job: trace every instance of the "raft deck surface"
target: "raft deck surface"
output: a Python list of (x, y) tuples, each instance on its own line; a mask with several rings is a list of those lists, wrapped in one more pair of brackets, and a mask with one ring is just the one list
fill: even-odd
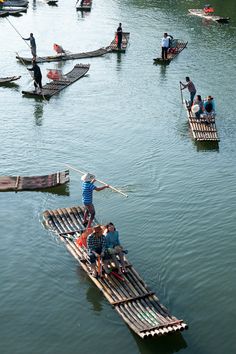
[[(102, 56), (110, 51), (109, 48), (99, 48), (98, 50), (87, 52), (62, 54), (58, 55), (37, 57), (36, 60), (37, 63), (52, 62), (62, 61), (78, 59), (89, 58)], [(32, 63), (32, 57), (24, 57), (16, 56), (16, 58), (21, 61), (19, 62), (24, 62), (25, 64)]]
[(219, 137), (218, 136), (217, 130), (215, 122), (215, 118), (211, 120), (211, 122), (207, 124), (206, 119), (202, 118), (197, 119), (188, 107), (187, 101), (185, 99), (185, 106), (187, 113), (189, 123), (193, 137), (196, 141), (212, 141), (216, 142), (220, 141)]
[(67, 183), (69, 180), (69, 172), (67, 169), (66, 171), (60, 172), (55, 173), (50, 175), (38, 176), (27, 177), (19, 176), (0, 176), (0, 191), (13, 191), (34, 190), (48, 188), (49, 188), (61, 185)]
[(116, 52), (125, 52), (127, 48), (129, 40), (130, 34), (129, 32), (123, 32), (122, 35), (122, 41), (120, 50), (117, 46), (116, 39), (116, 35), (115, 33), (115, 38), (113, 40), (110, 44), (109, 49), (110, 47), (111, 51)]
[(85, 65), (83, 64), (77, 64), (69, 73), (65, 74), (61, 80), (54, 80), (48, 83), (42, 87), (42, 93), (40, 93), (33, 91), (22, 91), (23, 96), (24, 95), (49, 99), (50, 98), (54, 95), (58, 93), (70, 85), (84, 76), (88, 71), (90, 67), (89, 63)]
[(187, 329), (187, 325), (183, 321), (178, 319), (170, 314), (166, 308), (161, 304), (155, 293), (150, 290), (132, 265), (126, 259), (127, 269), (127, 273), (122, 276), (123, 280), (112, 274), (106, 275), (102, 278), (97, 279), (91, 276), (90, 271), (90, 266), (85, 248), (77, 246), (76, 241), (76, 237), (81, 235), (81, 231), (84, 227), (82, 223), (83, 217), (83, 209), (79, 207), (71, 207), (45, 211), (43, 214), (45, 226), (58, 235), (65, 244), (69, 251), (81, 265), (91, 279), (102, 292), (109, 302), (132, 330), (142, 338), (153, 336), (159, 336)]
[(228, 23), (230, 19), (229, 17), (223, 17), (215, 15), (209, 14), (205, 14), (204, 10), (200, 9), (190, 9), (188, 10), (190, 14), (200, 17), (205, 19), (214, 21), (218, 23)]
[(176, 43), (175, 46), (171, 47), (171, 49), (175, 49), (175, 52), (168, 52), (167, 54), (167, 58), (168, 59), (164, 60), (160, 57), (158, 58), (154, 58), (154, 64), (162, 64), (167, 65), (181, 52), (185, 49), (188, 43), (178, 39), (175, 39)]

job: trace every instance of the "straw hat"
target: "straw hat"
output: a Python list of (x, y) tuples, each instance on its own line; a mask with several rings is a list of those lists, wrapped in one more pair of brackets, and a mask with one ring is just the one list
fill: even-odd
[(93, 228), (93, 232), (96, 233), (102, 233), (103, 231), (103, 230), (101, 226), (102, 225), (97, 224), (99, 225), (94, 226)]
[(89, 173), (87, 173), (85, 174), (81, 177), (81, 180), (84, 182), (89, 182), (95, 178), (95, 176)]

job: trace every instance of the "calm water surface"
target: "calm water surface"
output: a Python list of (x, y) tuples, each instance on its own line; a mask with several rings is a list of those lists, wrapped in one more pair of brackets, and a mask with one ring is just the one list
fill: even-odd
[[(0, 193), (1, 258), (0, 291), (0, 354), (89, 354), (93, 353), (146, 354), (161, 353), (210, 354), (235, 353), (235, 301), (236, 293), (235, 270), (236, 192), (235, 188), (236, 160), (235, 137), (236, 125), (234, 104), (235, 90), (235, 60), (236, 0), (211, 1), (219, 14), (232, 17), (229, 25), (221, 26), (187, 15), (187, 8), (201, 8), (201, 1), (113, 0), (95, 1), (92, 11), (82, 17), (75, 9), (75, 2), (59, 0), (58, 7), (50, 7), (43, 1), (30, 1), (28, 13), (19, 18), (0, 19), (0, 76), (23, 75), (19, 82), (8, 87), (0, 87), (1, 138), (1, 175), (23, 175), (46, 174), (63, 169), (66, 162), (92, 173), (129, 193), (128, 200), (108, 190), (95, 195), (97, 218), (102, 222), (113, 221), (119, 230), (122, 240), (129, 252), (129, 258), (153, 290), (176, 317), (184, 319), (189, 325), (189, 331), (172, 337), (142, 341), (131, 332), (63, 246), (42, 227), (41, 218), (43, 210), (81, 204), (80, 177), (71, 171), (71, 182), (65, 189), (61, 188), (54, 193), (29, 192), (17, 193)], [(26, 57), (31, 53), (11, 24), (25, 37), (32, 31), (36, 38), (39, 56), (53, 54), (52, 47), (54, 42), (73, 52), (92, 50), (109, 44), (120, 20), (123, 24), (123, 30), (131, 32), (129, 47), (125, 55), (109, 54), (105, 57), (80, 60), (91, 65), (88, 75), (53, 98), (48, 103), (21, 97), (21, 90), (32, 88), (32, 81), (25, 67), (15, 60), (16, 52)], [(221, 139), (219, 146), (194, 143), (189, 132), (185, 111), (181, 104), (179, 83), (187, 74), (192, 78), (202, 96), (210, 94), (216, 98), (218, 131)], [(154, 66), (152, 60), (160, 51), (160, 39), (164, 31), (189, 41), (187, 49), (167, 67)], [(79, 61), (63, 63), (48, 63), (41, 65), (44, 83), (48, 68), (61, 68), (65, 74)]]

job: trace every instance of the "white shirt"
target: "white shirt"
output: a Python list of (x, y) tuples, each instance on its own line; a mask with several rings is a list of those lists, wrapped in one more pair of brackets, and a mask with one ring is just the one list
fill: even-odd
[(163, 37), (161, 43), (162, 47), (164, 47), (168, 48), (169, 46), (169, 38), (167, 37)]

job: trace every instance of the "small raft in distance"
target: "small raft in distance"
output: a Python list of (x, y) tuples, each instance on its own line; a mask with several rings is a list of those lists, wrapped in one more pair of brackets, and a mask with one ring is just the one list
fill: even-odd
[(21, 76), (11, 76), (13, 77), (8, 77), (0, 78), (0, 85), (3, 84), (5, 84), (13, 82), (21, 78)]
[(220, 141), (219, 137), (218, 136), (217, 130), (215, 122), (215, 117), (210, 119), (210, 122), (206, 122), (206, 120), (204, 117), (196, 118), (189, 107), (188, 104), (187, 100), (184, 101), (185, 105), (185, 108), (187, 112), (188, 120), (191, 131), (193, 138), (197, 141), (207, 141), (216, 142)]
[(109, 48), (112, 50), (110, 51), (117, 52), (125, 52), (127, 48), (129, 40), (130, 34), (130, 32), (123, 32), (122, 35), (122, 39), (121, 48), (118, 48), (117, 45), (116, 34), (115, 32), (115, 37), (112, 42), (111, 41)]
[(63, 208), (52, 210), (47, 210), (43, 213), (44, 223), (47, 228), (58, 236), (72, 255), (80, 264), (83, 269), (94, 283), (125, 322), (139, 337), (143, 338), (166, 335), (181, 331), (188, 328), (187, 324), (173, 316), (169, 312), (160, 302), (157, 296), (149, 288), (130, 262), (125, 258), (127, 272), (117, 278), (117, 274), (113, 272), (97, 279), (92, 277), (90, 264), (86, 246), (78, 242), (83, 240), (82, 231), (84, 229), (83, 222), (83, 208), (77, 207)]
[(207, 20), (211, 20), (218, 23), (228, 23), (230, 19), (229, 17), (223, 17), (211, 14), (206, 14), (203, 9), (190, 9), (188, 10), (190, 14), (203, 18)]
[(160, 64), (167, 65), (181, 52), (185, 49), (188, 43), (182, 40), (178, 39), (173, 39), (173, 43), (171, 47), (171, 49), (170, 47), (167, 54), (167, 58), (168, 59), (164, 60), (160, 57), (152, 59), (154, 60), (154, 64)]
[(33, 91), (22, 91), (22, 94), (26, 96), (38, 98), (49, 99), (54, 95), (58, 93), (70, 85), (84, 76), (88, 71), (90, 67), (90, 64), (78, 64), (74, 66), (74, 67), (70, 72), (64, 75), (61, 79), (57, 80), (53, 80), (42, 87), (42, 91), (41, 93)]
[(55, 187), (69, 182), (69, 171), (67, 170), (62, 172), (58, 172), (53, 174), (41, 176), (27, 176), (29, 177), (21, 176), (0, 176), (0, 191), (21, 191), (25, 190), (25, 191), (42, 189)]

